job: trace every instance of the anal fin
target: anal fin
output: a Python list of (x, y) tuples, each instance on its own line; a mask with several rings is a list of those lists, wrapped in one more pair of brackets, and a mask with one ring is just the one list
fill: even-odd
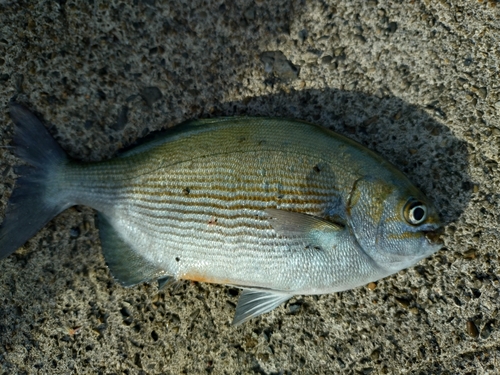
[(236, 308), (236, 312), (232, 324), (236, 326), (241, 324), (253, 318), (272, 310), (292, 297), (293, 295), (264, 290), (244, 289), (241, 294)]
[(123, 239), (113, 227), (105, 216), (100, 213), (98, 215), (98, 223), (101, 243), (105, 259), (108, 266), (113, 277), (123, 286), (129, 287), (143, 282), (147, 282), (159, 279), (165, 284), (168, 276), (164, 270), (152, 264), (139, 254), (128, 244)]

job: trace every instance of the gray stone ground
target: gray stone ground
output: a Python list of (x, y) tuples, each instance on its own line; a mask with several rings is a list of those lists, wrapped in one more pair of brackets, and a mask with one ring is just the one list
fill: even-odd
[(382, 154), (404, 171), (436, 202), (446, 222), (445, 249), (415, 267), (378, 282), (374, 290), (364, 287), (347, 292), (317, 297), (298, 297), (269, 314), (236, 328), (230, 326), (238, 291), (227, 287), (185, 282), (176, 290), (158, 291), (154, 284), (125, 289), (114, 283), (103, 261), (92, 209), (73, 207), (57, 217), (16, 253), (0, 263), (0, 374), (310, 374), (333, 373), (360, 374), (494, 374), (500, 372), (499, 228), (500, 52), (500, 2), (467, 0), (265, 1), (75, 1), (0, 1), (0, 129), (1, 217), (15, 181), (13, 167), (17, 162), (7, 147), (13, 131), (6, 104), (15, 94), (43, 117), (50, 131), (71, 156), (88, 161), (106, 158), (150, 132), (196, 117), (242, 114), (295, 117), (319, 123), (357, 140)]

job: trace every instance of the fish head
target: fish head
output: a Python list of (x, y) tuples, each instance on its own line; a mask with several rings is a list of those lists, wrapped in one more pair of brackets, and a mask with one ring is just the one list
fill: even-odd
[(402, 175), (391, 178), (383, 179), (371, 177), (363, 177), (356, 181), (348, 198), (347, 210), (350, 217), (351, 229), (357, 241), (361, 247), (379, 266), (390, 274), (411, 266), (415, 264), (422, 259), (431, 255), (442, 247), (440, 236), (442, 232), (442, 225), (437, 211), (430, 201)]

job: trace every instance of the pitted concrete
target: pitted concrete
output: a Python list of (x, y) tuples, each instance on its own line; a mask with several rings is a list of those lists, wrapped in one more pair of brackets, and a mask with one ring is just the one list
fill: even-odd
[(13, 130), (6, 105), (13, 95), (39, 113), (56, 139), (73, 158), (100, 161), (152, 131), (172, 126), (190, 118), (242, 114), (292, 117), (318, 123), (357, 140), (382, 154), (410, 177), (436, 203), (446, 223), (445, 249), (418, 265), (372, 285), (346, 292), (316, 297), (298, 296), (274, 311), (234, 329), (230, 324), (239, 292), (229, 287), (185, 282), (175, 289), (158, 290), (154, 284), (125, 289), (114, 283), (103, 261), (92, 209), (73, 207), (57, 217), (15, 254), (0, 262), (0, 374), (249, 374), (343, 373), (350, 374), (467, 374), (494, 374), (500, 371), (499, 225), (500, 63), (500, 4), (494, 1), (272, 1), (106, 1), (82, 2), (69, 0), (56, 2), (0, 1), (0, 129), (1, 217), (15, 181), (16, 160), (8, 146)]

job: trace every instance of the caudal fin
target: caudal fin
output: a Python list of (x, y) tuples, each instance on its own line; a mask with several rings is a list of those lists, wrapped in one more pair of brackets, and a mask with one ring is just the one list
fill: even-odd
[(40, 230), (51, 219), (69, 206), (68, 202), (63, 201), (62, 195), (57, 193), (57, 183), (54, 178), (67, 160), (67, 156), (36, 116), (20, 103), (10, 102), (10, 115), (15, 125), (13, 142), (16, 155), (25, 161), (28, 165), (17, 168), (15, 172), (21, 175), (16, 181), (14, 190), (9, 200), (4, 219), (0, 226), (0, 259), (7, 257), (20, 247)]

